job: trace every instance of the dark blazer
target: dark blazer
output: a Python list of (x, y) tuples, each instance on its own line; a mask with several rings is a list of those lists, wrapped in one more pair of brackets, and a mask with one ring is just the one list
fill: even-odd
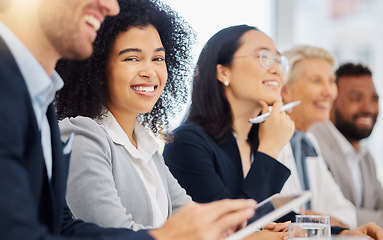
[(180, 184), (195, 201), (200, 202), (209, 202), (220, 199), (229, 198), (252, 198), (259, 202), (280, 191), (290, 174), (290, 170), (274, 158), (260, 152), (256, 152), (257, 143), (253, 143), (254, 151), (254, 161), (245, 179), (244, 177), (239, 150), (235, 139), (232, 134), (222, 145), (218, 145), (203, 129), (201, 125), (196, 125), (186, 122), (174, 131), (173, 138), (165, 147), (163, 155), (166, 163), (173, 174)]
[(48, 108), (47, 115), (51, 130), (53, 164), (51, 181), (48, 180), (41, 142), (41, 137), (36, 120), (27, 86), (13, 57), (2, 39), (0, 38), (0, 174), (0, 239), (12, 240), (29, 239), (27, 240), (48, 239), (89, 239), (152, 239), (146, 231), (136, 232), (125, 229), (104, 229), (93, 224), (85, 223), (79, 220), (74, 220), (70, 211), (65, 202), (66, 183), (68, 168), (69, 156), (63, 156), (63, 145), (60, 139), (56, 116), (53, 105)]

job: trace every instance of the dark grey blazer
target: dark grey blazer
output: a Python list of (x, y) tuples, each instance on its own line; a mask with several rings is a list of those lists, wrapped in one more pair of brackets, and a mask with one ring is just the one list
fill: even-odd
[[(327, 121), (316, 125), (310, 130), (315, 136), (317, 139), (324, 159), (331, 173), (333, 174), (334, 178), (340, 187), (345, 197), (355, 204), (354, 186), (347, 167), (346, 157), (344, 155), (334, 135), (330, 130), (331, 121)], [(357, 214), (358, 226), (372, 221), (376, 222), (379, 226), (383, 227), (383, 189), (376, 175), (376, 170), (374, 161), (371, 155), (368, 153), (366, 158), (361, 161), (360, 166), (363, 182), (363, 189), (362, 206), (357, 209)]]

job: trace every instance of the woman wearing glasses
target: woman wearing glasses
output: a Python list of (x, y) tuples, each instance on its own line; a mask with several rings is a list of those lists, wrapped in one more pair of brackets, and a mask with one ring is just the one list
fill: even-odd
[[(290, 170), (276, 160), (280, 151), (288, 142), (294, 131), (294, 123), (285, 112), (280, 111), (282, 104), (280, 93), (288, 66), (288, 61), (279, 54), (272, 39), (256, 28), (245, 25), (240, 25), (223, 29), (210, 38), (200, 54), (195, 73), (190, 113), (185, 122), (175, 130), (164, 151), (164, 158), (171, 171), (195, 202), (208, 202), (225, 198), (253, 198), (259, 202), (280, 191), (290, 174)], [(249, 122), (249, 118), (253, 118), (262, 113), (268, 112), (268, 106), (274, 106), (266, 122), (254, 125)]]

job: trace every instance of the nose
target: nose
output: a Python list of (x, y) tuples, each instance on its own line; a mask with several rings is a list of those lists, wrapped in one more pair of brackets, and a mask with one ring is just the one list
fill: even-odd
[(147, 61), (142, 64), (142, 67), (139, 72), (140, 77), (149, 78), (155, 77), (156, 73), (155, 69), (151, 61)]
[(282, 70), (280, 65), (278, 64), (276, 59), (274, 57), (274, 60), (270, 69), (269, 70), (271, 73), (280, 75), (282, 74)]
[(335, 83), (331, 81), (327, 82), (326, 81), (323, 85), (323, 88), (322, 93), (327, 97), (330, 99), (334, 100), (337, 96), (338, 92), (337, 87)]
[(106, 15), (110, 16), (114, 16), (118, 14), (120, 10), (119, 4), (118, 4), (117, 0), (98, 0), (99, 5), (103, 10), (103, 14)]

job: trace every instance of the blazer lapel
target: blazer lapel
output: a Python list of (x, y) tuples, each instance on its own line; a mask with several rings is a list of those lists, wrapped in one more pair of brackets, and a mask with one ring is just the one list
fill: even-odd
[(34, 177), (30, 184), (33, 194), (38, 194), (33, 197), (39, 200), (39, 221), (45, 224), (49, 229), (50, 232), (55, 231), (55, 215), (54, 206), (55, 204), (54, 199), (55, 199), (50, 182), (49, 181), (46, 169), (46, 166), (43, 155), (43, 151), (41, 143), (41, 134), (38, 128), (35, 116), (33, 110), (28, 90), (25, 82), (18, 66), (14, 58), (9, 49), (2, 38), (0, 36), (0, 57), (1, 65), (4, 66), (18, 74), (19, 76), (18, 78), (14, 78), (14, 80), (21, 80), (16, 84), (22, 84), (25, 89), (26, 94), (28, 94), (28, 104), (30, 104), (31, 118), (27, 120), (30, 121), (32, 130), (30, 134), (31, 138), (33, 136), (32, 140), (35, 146), (30, 145), (29, 147), (35, 151), (35, 157), (36, 161), (29, 163), (35, 166), (37, 165), (41, 166), (41, 170), (40, 175)]
[[(333, 176), (342, 176), (340, 177), (333, 177), (338, 181), (342, 181), (337, 184), (341, 186), (353, 186), (352, 178), (350, 176), (349, 169), (347, 164), (347, 160), (344, 155), (342, 151), (341, 147), (332, 132), (330, 128), (327, 124), (332, 124), (326, 122), (323, 131), (321, 131), (324, 137), (322, 138), (329, 142), (328, 143), (329, 149), (321, 149), (322, 152), (326, 151), (327, 153), (323, 156), (331, 156), (325, 161), (330, 171), (334, 171)], [(352, 187), (346, 189), (342, 187), (343, 194), (355, 204), (355, 189)]]
[(231, 134), (228, 138), (220, 147), (224, 153), (225, 152), (229, 157), (228, 160), (233, 162), (236, 168), (234, 171), (239, 173), (240, 171), (242, 179), (244, 175), (242, 165), (240, 154), (236, 140), (234, 136), (232, 135)]

